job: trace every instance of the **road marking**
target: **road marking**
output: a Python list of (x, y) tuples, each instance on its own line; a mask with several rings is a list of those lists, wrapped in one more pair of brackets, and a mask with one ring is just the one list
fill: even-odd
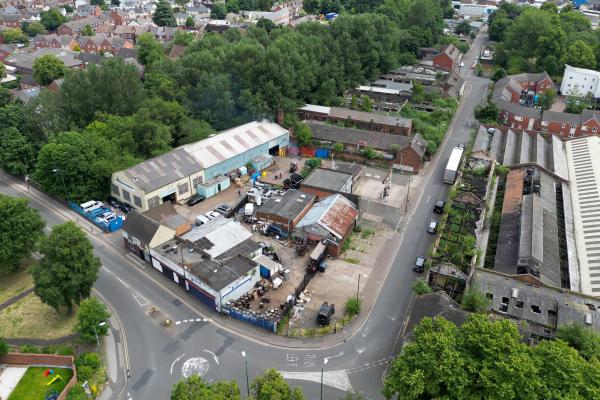
[(197, 317), (196, 322), (201, 322), (204, 320), (202, 318), (198, 318)]
[(173, 372), (173, 368), (176, 363), (183, 357), (184, 357), (185, 353), (183, 353), (183, 354), (176, 358), (171, 365), (170, 370), (170, 371), (171, 376)]
[(176, 321), (175, 323), (176, 325), (180, 325), (181, 323), (181, 321)]
[(428, 195), (426, 200), (426, 204), (428, 204), (430, 200), (431, 196), (429, 195)]
[(219, 365), (219, 363), (218, 358), (214, 352), (204, 349), (203, 351), (208, 353), (212, 355), (213, 358), (217, 365)]
[[(330, 386), (345, 392), (351, 391), (352, 387), (346, 371), (344, 370), (338, 370), (334, 371), (323, 371), (323, 384)], [(305, 380), (320, 383), (321, 381), (321, 371), (305, 372), (301, 372), (279, 371), (284, 379), (297, 380)]]
[(129, 289), (130, 287), (130, 285), (129, 285), (120, 278), (119, 277), (115, 275), (116, 279), (126, 288)]
[(323, 359), (328, 361), (334, 358), (342, 357), (344, 353), (345, 352), (341, 352), (337, 354), (338, 355), (326, 357)]
[(141, 307), (143, 307), (149, 304), (150, 304), (149, 300), (142, 295), (137, 292), (132, 295), (133, 297), (139, 305)]

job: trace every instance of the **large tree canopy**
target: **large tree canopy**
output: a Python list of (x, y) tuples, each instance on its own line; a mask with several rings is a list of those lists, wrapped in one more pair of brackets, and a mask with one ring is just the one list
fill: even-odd
[(595, 399), (600, 390), (600, 364), (595, 356), (588, 362), (564, 341), (544, 341), (532, 348), (523, 344), (515, 323), (505, 319), (492, 319), (484, 314), (474, 314), (459, 328), (443, 318), (426, 318), (415, 328), (413, 341), (403, 347), (400, 354), (394, 361), (385, 381), (384, 394), (389, 398), (397, 394), (403, 399), (445, 398), (450, 399), (520, 399), (526, 400), (567, 399)]

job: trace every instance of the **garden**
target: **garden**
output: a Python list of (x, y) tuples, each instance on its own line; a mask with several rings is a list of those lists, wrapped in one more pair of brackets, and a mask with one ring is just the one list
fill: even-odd
[(47, 400), (56, 399), (56, 396), (60, 395), (73, 376), (73, 371), (67, 368), (29, 367), (17, 385), (8, 398), (8, 400)]

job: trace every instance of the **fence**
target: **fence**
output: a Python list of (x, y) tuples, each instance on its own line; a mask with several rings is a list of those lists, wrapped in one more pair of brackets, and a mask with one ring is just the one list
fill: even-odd
[(276, 332), (277, 326), (278, 321), (270, 319), (257, 316), (247, 311), (242, 311), (230, 308), (223, 307), (223, 313), (233, 318), (243, 321), (272, 332)]

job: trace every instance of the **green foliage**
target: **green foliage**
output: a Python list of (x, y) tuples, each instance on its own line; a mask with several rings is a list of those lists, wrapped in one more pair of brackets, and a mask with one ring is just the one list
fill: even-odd
[(225, 19), (227, 12), (227, 8), (225, 4), (226, 3), (215, 3), (212, 8), (211, 11), (210, 15), (211, 19), (213, 19), (220, 20)]
[(74, 11), (73, 6), (72, 6), (68, 4), (65, 4), (61, 7), (63, 7), (66, 13), (73, 13)]
[(239, 388), (235, 381), (220, 381), (214, 384), (206, 382), (199, 376), (193, 375), (188, 378), (181, 381), (174, 385), (171, 395), (171, 400), (185, 400), (208, 399), (231, 400), (238, 400), (241, 398)]
[(507, 76), (507, 73), (505, 69), (501, 67), (495, 69), (491, 79), (495, 82)]
[(0, 194), (0, 239), (0, 273), (7, 273), (14, 272), (21, 264), (26, 259), (30, 257), (31, 253), (35, 248), (38, 240), (43, 236), (43, 229), (45, 224), (37, 210), (29, 207), (28, 200), (20, 198), (14, 198)]
[(581, 356), (587, 360), (591, 360), (593, 358), (600, 359), (600, 335), (595, 331), (579, 323), (571, 323), (571, 324), (560, 326), (558, 329), (556, 337), (564, 341), (577, 350)]
[(1, 338), (0, 339), (0, 355), (3, 355), (9, 352), (9, 348), (8, 344), (5, 339)]
[(227, 13), (233, 13), (238, 14), (240, 11), (240, 7), (238, 1), (239, 0), (227, 0), (225, 1), (226, 9)]
[(88, 400), (88, 397), (85, 391), (81, 385), (73, 385), (75, 386), (71, 387), (67, 393), (66, 400)]
[(75, 360), (75, 364), (77, 368), (85, 366), (89, 367), (93, 371), (98, 370), (102, 365), (102, 361), (98, 353), (94, 352), (87, 352), (78, 356)]
[(195, 21), (193, 17), (192, 16), (188, 16), (186, 19), (185, 23), (185, 27), (188, 28), (194, 28), (195, 26)]
[(454, 31), (456, 34), (470, 35), (473, 29), (469, 23), (468, 21), (463, 21), (455, 26)]
[(509, 167), (501, 164), (497, 164), (495, 168), (495, 174), (505, 176), (509, 173), (510, 169)]
[(294, 130), (295, 135), (299, 145), (301, 146), (305, 146), (309, 145), (312, 139), (312, 133), (310, 129), (307, 124), (301, 122), (297, 124)]
[(145, 66), (149, 66), (156, 62), (164, 59), (165, 57), (164, 50), (162, 46), (155, 38), (151, 33), (147, 32), (139, 36), (136, 42), (138, 53), (138, 61)]
[(423, 295), (429, 293), (432, 291), (430, 287), (424, 279), (418, 278), (413, 282), (412, 289), (415, 294), (419, 295)]
[(21, 29), (17, 28), (8, 28), (0, 34), (5, 43), (24, 43), (28, 42), (27, 36)]
[(75, 353), (73, 347), (69, 346), (61, 346), (56, 349), (56, 354), (59, 355), (74, 355)]
[(333, 142), (332, 148), (336, 153), (340, 153), (344, 151), (344, 144), (339, 142), (335, 142), (334, 144)]
[(358, 392), (350, 391), (342, 398), (339, 400), (365, 400), (365, 396), (362, 394)]
[(171, 7), (170, 3), (165, 0), (159, 0), (156, 4), (156, 8), (153, 17), (153, 21), (157, 26), (162, 27), (173, 27), (177, 26), (173, 11)]
[(524, 346), (515, 323), (505, 319), (491, 319), (484, 315), (474, 314), (459, 328), (443, 318), (425, 318), (415, 328), (413, 341), (402, 348), (401, 353), (393, 362), (384, 384), (384, 393), (388, 399), (397, 394), (404, 399), (441, 398), (527, 399), (533, 400), (574, 398), (591, 400), (600, 388), (598, 361), (588, 363), (563, 341), (543, 341), (535, 347)]
[(500, 111), (498, 107), (495, 103), (489, 101), (484, 105), (479, 105), (475, 107), (474, 113), (475, 117), (482, 123), (494, 123), (498, 120)]
[(57, 9), (51, 8), (50, 10), (40, 13), (41, 23), (47, 30), (52, 32), (56, 30), (62, 24), (67, 21), (67, 18), (62, 15)]
[(89, 297), (93, 286), (97, 278), (99, 269), (101, 264), (99, 259), (94, 256), (92, 245), (85, 235), (75, 223), (69, 222), (54, 226), (49, 236), (43, 239), (40, 246), (40, 252), (44, 255), (41, 261), (32, 267), (32, 274), (35, 286), (35, 294), (45, 303), (57, 310), (61, 307), (66, 307), (70, 313), (74, 305)]
[[(94, 342), (96, 338), (95, 333), (99, 336), (104, 336), (108, 335), (109, 328), (108, 319), (110, 318), (110, 314), (104, 304), (94, 297), (91, 297), (82, 301), (77, 311), (77, 317), (78, 321), (76, 329), (82, 338), (91, 342)], [(101, 326), (99, 325), (103, 322), (105, 323)]]
[(582, 68), (590, 69), (594, 69), (596, 65), (596, 60), (593, 48), (582, 40), (577, 40), (568, 46), (566, 61), (569, 65)]
[(275, 399), (288, 400), (304, 400), (304, 396), (299, 388), (291, 389), (289, 385), (275, 369), (267, 369), (263, 375), (259, 375), (253, 382), (251, 385), (251, 394), (253, 400), (271, 400)]
[(461, 306), (464, 309), (471, 312), (480, 313), (486, 313), (488, 310), (491, 303), (477, 288), (472, 287), (463, 294)]
[(31, 353), (35, 354), (37, 353), (41, 353), (41, 352), (38, 346), (27, 344), (23, 345), (22, 344), (19, 348), (19, 351), (22, 353)]
[(36, 21), (32, 22), (22, 23), (21, 29), (24, 32), (30, 37), (34, 37), (41, 34), (46, 34), (46, 28), (39, 22)]
[(89, 25), (85, 25), (81, 31), (81, 35), (90, 37), (95, 35), (95, 33), (91, 26)]
[(33, 63), (32, 72), (34, 80), (38, 83), (45, 86), (49, 84), (56, 79), (63, 77), (67, 71), (67, 69), (63, 61), (54, 55), (52, 54), (46, 54), (36, 59)]
[(577, 114), (581, 114), (581, 112), (587, 108), (588, 108), (588, 102), (586, 98), (571, 97), (567, 99), (566, 104), (565, 112), (570, 113)]
[(345, 307), (345, 314), (351, 317), (352, 317), (359, 314), (361, 309), (361, 300), (355, 297), (349, 297), (346, 302)]
[(94, 372), (92, 368), (86, 365), (82, 365), (82, 366), (77, 367), (77, 371), (78, 379), (80, 382), (84, 382), (90, 380), (94, 374)]
[(0, 130), (0, 167), (10, 173), (23, 176), (32, 171), (35, 160), (35, 148), (28, 142), (26, 137), (16, 128), (12, 127)]
[(362, 96), (360, 105), (360, 109), (363, 111), (368, 112), (372, 112), (372, 101), (370, 97), (366, 96)]
[(540, 103), (543, 110), (549, 110), (554, 102), (556, 98), (557, 94), (556, 90), (552, 88), (550, 88), (546, 90), (540, 95)]
[(379, 152), (377, 151), (373, 148), (369, 146), (366, 146), (362, 152), (362, 154), (368, 159), (374, 159), (378, 157)]

